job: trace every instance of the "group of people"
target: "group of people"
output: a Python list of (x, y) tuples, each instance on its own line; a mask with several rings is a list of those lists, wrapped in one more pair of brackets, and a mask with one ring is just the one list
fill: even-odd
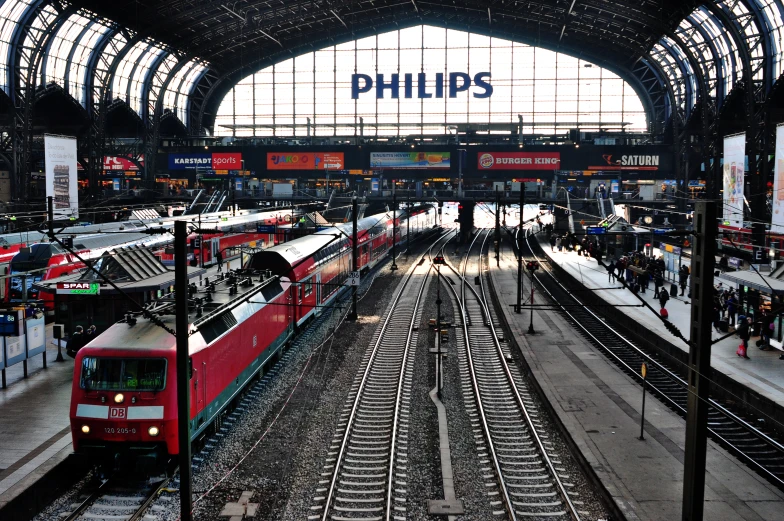
[(564, 235), (559, 235), (551, 233), (549, 237), (549, 241), (551, 246), (551, 251), (557, 250), (561, 253), (564, 249), (567, 251), (575, 251), (579, 255), (597, 259), (603, 256), (603, 252), (601, 246), (593, 239), (586, 237), (580, 239), (574, 234), (568, 232)]
[(85, 332), (83, 326), (77, 325), (73, 333), (68, 340), (66, 347), (66, 352), (70, 357), (75, 358), (79, 350), (93, 340), (97, 335), (97, 330), (94, 325), (90, 325)]
[[(741, 340), (743, 348), (738, 350), (738, 355), (746, 359), (751, 359), (748, 355), (749, 340), (754, 336), (755, 325), (759, 326), (759, 339), (756, 344), (760, 350), (771, 350), (770, 341), (775, 329), (775, 313), (768, 311), (759, 310), (759, 294), (753, 290), (749, 291), (747, 298), (747, 303), (752, 315), (743, 314), (737, 293), (733, 288), (725, 288), (721, 282), (714, 288), (713, 309), (713, 326), (715, 331), (721, 334), (729, 332), (729, 327), (735, 327), (735, 335)], [(784, 361), (784, 353), (778, 357)]]
[[(624, 280), (633, 293), (644, 293), (650, 286), (653, 281), (654, 289), (654, 298), (659, 300), (662, 317), (667, 318), (666, 304), (671, 295), (665, 286), (665, 263), (662, 257), (656, 258), (652, 256), (646, 256), (641, 250), (622, 257), (617, 260), (612, 260), (605, 266), (608, 273), (608, 283), (617, 280)], [(688, 266), (682, 265), (679, 271), (680, 296), (684, 296), (688, 283), (690, 272)], [(677, 295), (677, 288), (674, 288), (672, 297)]]

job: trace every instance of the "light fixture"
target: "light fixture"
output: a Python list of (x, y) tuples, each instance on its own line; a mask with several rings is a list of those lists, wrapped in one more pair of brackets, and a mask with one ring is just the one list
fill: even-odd
[(575, 144), (575, 148), (579, 148), (581, 146), (579, 144)]
[(124, 395), (121, 393), (117, 393), (114, 397), (114, 402), (118, 404), (119, 404), (123, 403), (124, 399)]
[(646, 224), (650, 224), (654, 221), (653, 220), (651, 216), (646, 216), (643, 218), (643, 222)]
[(159, 428), (156, 426), (152, 426), (148, 428), (148, 433), (151, 437), (155, 437), (159, 435)]
[(90, 427), (87, 425), (83, 425), (81, 428), (82, 433), (87, 434), (91, 433), (90, 432)]

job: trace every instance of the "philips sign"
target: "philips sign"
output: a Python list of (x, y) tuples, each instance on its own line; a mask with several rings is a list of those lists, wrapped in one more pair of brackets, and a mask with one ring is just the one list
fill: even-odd
[(391, 74), (387, 81), (384, 74), (375, 74), (375, 81), (370, 75), (362, 74), (353, 74), (351, 81), (352, 99), (358, 99), (360, 94), (368, 93), (375, 88), (375, 95), (377, 99), (383, 99), (388, 90), (392, 99), (399, 99), (402, 89), (404, 98), (444, 98), (446, 86), (448, 98), (456, 98), (458, 93), (468, 91), (473, 85), (476, 89), (472, 92), (473, 98), (490, 98), (493, 93), (493, 86), (489, 83), (491, 72), (480, 72), (471, 77), (468, 73), (458, 72), (448, 73), (448, 79), (445, 84), (445, 73), (436, 73), (432, 92), (428, 92), (427, 73), (418, 73), (415, 80), (413, 73), (403, 74), (402, 82), (399, 74)]

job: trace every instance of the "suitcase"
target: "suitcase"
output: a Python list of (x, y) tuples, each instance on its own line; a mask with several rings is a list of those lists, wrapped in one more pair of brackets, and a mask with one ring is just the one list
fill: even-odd
[(678, 296), (678, 286), (674, 283), (671, 284), (670, 292), (670, 296), (673, 297), (673, 298)]
[(667, 312), (666, 308), (661, 308), (660, 313), (661, 317), (665, 319), (668, 319), (668, 310)]
[(727, 333), (729, 328), (728, 320), (723, 319), (719, 321), (719, 330), (723, 333)]

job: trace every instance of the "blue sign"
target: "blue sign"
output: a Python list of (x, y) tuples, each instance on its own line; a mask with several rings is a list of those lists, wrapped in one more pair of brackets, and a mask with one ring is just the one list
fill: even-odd
[(16, 336), (20, 335), (21, 319), (17, 311), (6, 312), (0, 313), (0, 336)]
[(449, 98), (456, 98), (459, 92), (468, 91), (472, 85), (482, 90), (472, 92), (473, 98), (490, 98), (493, 93), (493, 86), (487, 81), (491, 79), (491, 72), (479, 72), (472, 77), (464, 72), (453, 72), (449, 74), (445, 85), (444, 73), (435, 73), (435, 83), (433, 92), (427, 92), (427, 73), (420, 72), (414, 81), (414, 74), (410, 73), (403, 74), (403, 81), (401, 82), (400, 74), (391, 74), (389, 80), (385, 80), (385, 74), (375, 74), (375, 80), (368, 74), (353, 74), (351, 80), (351, 87), (352, 99), (358, 99), (360, 94), (369, 92), (375, 87), (375, 99), (384, 99), (386, 90), (390, 91), (391, 99), (399, 99), (402, 85), (403, 98), (444, 98), (444, 89), (446, 85)]
[(653, 232), (654, 235), (659, 234), (666, 234), (675, 231), (675, 229), (673, 228), (668, 228), (666, 229), (654, 229)]
[(266, 234), (275, 233), (275, 225), (257, 225), (256, 228), (256, 232), (259, 233), (264, 233)]
[(597, 235), (606, 234), (606, 228), (605, 228), (601, 226), (596, 226), (594, 227), (586, 227), (586, 233), (589, 235)]
[(178, 170), (202, 168), (212, 169), (212, 153), (201, 153), (199, 154), (169, 154), (169, 170)]

